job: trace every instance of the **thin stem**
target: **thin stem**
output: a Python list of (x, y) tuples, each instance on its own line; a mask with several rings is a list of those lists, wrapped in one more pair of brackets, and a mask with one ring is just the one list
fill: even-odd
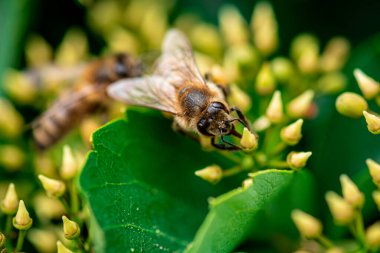
[(324, 246), (324, 247), (328, 249), (334, 247), (334, 246), (333, 242), (323, 235), (320, 235), (317, 239), (320, 244)]
[(6, 236), (9, 236), (12, 228), (12, 215), (7, 215), (6, 217), (5, 232)]
[(282, 142), (280, 142), (273, 150), (273, 151), (269, 154), (273, 156), (278, 154), (285, 150), (288, 146), (286, 143)]
[(62, 197), (59, 198), (60, 201), (64, 207), (67, 213), (71, 214), (71, 212), (72, 214), (71, 209), (67, 201)]
[(78, 213), (79, 209), (79, 202), (77, 190), (76, 186), (74, 181), (70, 181), (69, 183), (70, 189), (70, 194), (71, 208), (71, 212), (74, 214)]
[(18, 236), (16, 247), (16, 252), (20, 252), (22, 248), (26, 233), (26, 230), (20, 230)]
[(223, 151), (219, 151), (219, 153), (231, 161), (235, 163), (240, 164), (241, 160), (241, 159), (237, 157), (230, 152)]
[(360, 210), (357, 210), (356, 212), (355, 223), (355, 227), (356, 235), (361, 244), (366, 248), (367, 248), (365, 237), (365, 234), (363, 220), (362, 214)]
[(272, 167), (284, 169), (289, 168), (289, 164), (285, 161), (269, 161), (264, 165), (267, 167)]
[(229, 169), (223, 170), (223, 177), (227, 177), (235, 175), (241, 172), (242, 170), (243, 172), (243, 168), (239, 165), (235, 166)]

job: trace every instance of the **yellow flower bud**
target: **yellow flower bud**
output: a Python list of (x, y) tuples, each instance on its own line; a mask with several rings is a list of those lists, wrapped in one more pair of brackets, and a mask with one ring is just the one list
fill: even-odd
[(380, 211), (380, 192), (379, 190), (375, 190), (374, 192), (373, 190), (372, 196), (376, 205), (377, 205), (378, 210)]
[(37, 87), (26, 73), (15, 70), (7, 70), (4, 76), (4, 88), (12, 100), (16, 101), (23, 104), (30, 104), (36, 99), (37, 95)]
[(347, 224), (351, 222), (353, 220), (355, 211), (354, 210), (352, 206), (345, 200), (337, 194), (334, 192), (329, 191), (325, 196), (328, 205), (331, 213), (334, 219), (337, 223), (343, 224)]
[(307, 113), (314, 97), (314, 91), (310, 90), (307, 90), (289, 102), (287, 106), (287, 111), (288, 115), (292, 118), (300, 118), (304, 117)]
[(34, 34), (29, 38), (26, 44), (25, 53), (27, 62), (30, 68), (31, 67), (41, 67), (48, 64), (51, 62), (52, 56), (52, 49), (50, 45), (40, 36)]
[(312, 154), (312, 152), (297, 152), (293, 151), (289, 153), (287, 157), (287, 162), (290, 168), (297, 170), (298, 169), (305, 167), (306, 164), (308, 160)]
[(86, 36), (83, 31), (76, 28), (74, 28), (65, 33), (64, 38), (56, 52), (56, 57), (55, 61), (56, 61), (58, 65), (65, 66), (73, 66), (79, 63), (84, 60), (87, 54), (88, 50), (88, 42)]
[(68, 249), (68, 248), (63, 245), (61, 241), (57, 241), (57, 253), (72, 253), (74, 252)]
[(367, 125), (368, 130), (372, 133), (375, 134), (380, 134), (380, 117), (374, 114), (370, 113), (366, 111), (363, 111), (363, 114), (365, 118)]
[(0, 232), (0, 247), (1, 249), (4, 245), (6, 241), (6, 238), (4, 234)]
[(22, 116), (20, 115), (10, 102), (4, 99), (0, 98), (0, 135), (9, 138), (14, 138), (20, 135), (23, 129), (23, 124), (24, 124)]
[(65, 192), (66, 188), (65, 184), (61, 181), (49, 178), (45, 176), (41, 175), (38, 176), (38, 177), (41, 182), (44, 189), (49, 197), (61, 197)]
[(111, 52), (127, 52), (132, 54), (136, 54), (139, 52), (140, 48), (139, 42), (137, 38), (135, 38), (134, 34), (128, 30), (120, 27), (119, 26), (115, 26), (105, 35), (105, 39), (109, 48)]
[(340, 248), (333, 246), (335, 247), (330, 248), (325, 251), (325, 253), (342, 253), (346, 252), (344, 251)]
[(283, 106), (282, 102), (281, 93), (280, 91), (275, 91), (271, 100), (267, 108), (266, 112), (266, 116), (272, 124), (273, 123), (280, 123), (282, 120), (284, 116), (283, 111)]
[(253, 183), (253, 179), (251, 178), (247, 178), (249, 179), (245, 179), (242, 183), (242, 188), (245, 189), (249, 188)]
[(4, 166), (7, 170), (12, 171), (16, 171), (20, 169), (21, 169), (25, 162), (25, 155), (23, 150), (17, 146), (13, 145), (1, 145), (0, 148), (0, 165)]
[(38, 252), (55, 252), (56, 250), (56, 242), (58, 238), (54, 232), (55, 231), (49, 230), (45, 230), (33, 228), (29, 230), (27, 236), (29, 241), (31, 242)]
[(358, 187), (351, 180), (347, 175), (341, 175), (340, 177), (340, 181), (341, 183), (343, 196), (346, 201), (350, 204), (355, 207), (361, 208), (363, 206), (364, 202), (364, 197), (363, 193), (359, 191)]
[(219, 22), (221, 31), (224, 38), (228, 45), (233, 45), (246, 44), (248, 41), (248, 33), (247, 24), (245, 20), (242, 16), (237, 8), (232, 5), (226, 5), (219, 11)]
[(18, 208), (16, 215), (13, 219), (13, 226), (19, 230), (25, 230), (29, 229), (32, 225), (33, 221), (30, 217), (28, 212), (26, 208), (23, 200), (20, 200)]
[(379, 187), (380, 187), (380, 164), (371, 159), (367, 159), (366, 162), (367, 166), (369, 169), (370, 174), (374, 183)]
[(76, 222), (69, 220), (66, 216), (62, 216), (63, 223), (63, 227), (64, 235), (66, 239), (71, 240), (77, 238), (80, 234), (80, 230), (79, 226)]
[(230, 87), (230, 92), (229, 101), (231, 105), (235, 105), (236, 106), (244, 112), (247, 112), (251, 107), (251, 98), (235, 84), (232, 84)]
[(223, 67), (227, 76), (229, 81), (234, 81), (240, 78), (243, 72), (248, 75), (252, 73), (252, 71), (247, 72), (247, 68), (251, 69), (253, 68), (257, 68), (261, 60), (259, 55), (255, 48), (248, 44), (244, 45), (238, 45), (227, 48), (223, 62)]
[(372, 225), (367, 228), (365, 236), (367, 244), (371, 247), (376, 248), (380, 247), (380, 222), (376, 222), (376, 223)]
[[(145, 12), (143, 16), (142, 21), (140, 25), (140, 31), (141, 35), (145, 38), (145, 40), (151, 48), (160, 49), (160, 43), (164, 36), (168, 26), (167, 15), (166, 11), (161, 4), (153, 4), (154, 2), (149, 3), (151, 4), (146, 5)], [(153, 26), (156, 29), (152, 29)]]
[(347, 39), (340, 37), (333, 37), (328, 43), (324, 51), (321, 56), (320, 60), (320, 64), (319, 64), (322, 71), (326, 72), (337, 71), (341, 69), (346, 62), (349, 53), (350, 47), (349, 41)]
[(220, 34), (215, 26), (210, 24), (201, 23), (194, 26), (190, 29), (189, 38), (192, 44), (195, 49), (208, 54), (208, 55), (216, 57), (220, 57), (222, 50), (222, 39)]
[(314, 51), (319, 51), (319, 44), (318, 40), (315, 36), (308, 34), (301, 34), (296, 37), (292, 42), (291, 47), (291, 54), (294, 59), (297, 60), (304, 52), (309, 50)]
[(311, 49), (307, 49), (301, 54), (297, 62), (298, 67), (302, 73), (309, 74), (315, 73), (318, 69), (319, 58), (318, 55), (318, 51)]
[(344, 90), (345, 86), (346, 88), (347, 79), (343, 73), (337, 72), (332, 72), (324, 75), (319, 78), (317, 82), (318, 90), (325, 94), (335, 94)]
[(380, 84), (377, 82), (372, 78), (367, 75), (359, 69), (355, 69), (354, 71), (354, 75), (358, 83), (359, 87), (362, 92), (364, 97), (367, 99), (371, 99), (375, 97), (379, 94), (380, 88)]
[(41, 192), (40, 192), (35, 195), (33, 202), (34, 209), (37, 215), (40, 219), (60, 219), (65, 212), (65, 208), (61, 202), (57, 199), (48, 197), (45, 193)]
[(314, 217), (300, 210), (297, 209), (292, 211), (291, 215), (292, 219), (301, 235), (305, 237), (310, 239), (319, 237), (322, 233), (322, 225), (320, 221)]
[(12, 182), (9, 186), (4, 199), (2, 202), (1, 207), (2, 212), (8, 215), (13, 215), (17, 210), (19, 200), (15, 189), (15, 186)]
[(258, 73), (256, 79), (255, 86), (256, 92), (260, 95), (265, 96), (270, 94), (275, 90), (276, 86), (276, 81), (269, 64), (268, 63), (264, 63)]
[(271, 122), (269, 120), (266, 116), (260, 116), (253, 124), (253, 128), (256, 132), (260, 132), (265, 130), (271, 126)]
[(216, 65), (213, 65), (210, 71), (210, 75), (211, 75), (212, 82), (225, 86), (226, 85), (230, 82), (226, 73), (225, 72), (224, 68), (222, 66), (218, 65), (214, 64)]
[(270, 4), (266, 2), (259, 2), (256, 6), (252, 15), (251, 24), (252, 33), (254, 36), (254, 43), (261, 53), (265, 55), (269, 55), (275, 51), (278, 45), (278, 31), (277, 22), (274, 15), (273, 10)]
[(286, 83), (294, 76), (295, 68), (293, 64), (288, 58), (282, 57), (277, 57), (271, 61), (271, 68), (274, 75), (276, 79), (277, 80), (282, 83)]
[(223, 176), (223, 172), (219, 165), (212, 165), (203, 169), (195, 171), (195, 175), (201, 178), (206, 181), (211, 182), (209, 183), (215, 184), (219, 182)]
[(345, 92), (338, 97), (336, 101), (336, 108), (339, 113), (345, 116), (353, 118), (359, 118), (363, 115), (363, 111), (368, 109), (368, 105), (365, 99), (359, 95), (356, 94), (351, 92)]
[(297, 121), (281, 129), (280, 138), (281, 136), (282, 141), (289, 145), (295, 145), (300, 141), (302, 137), (302, 133), (301, 132), (303, 123), (303, 119), (298, 119)]
[(65, 145), (63, 148), (63, 159), (61, 168), (60, 173), (61, 177), (66, 180), (72, 179), (76, 174), (78, 170), (77, 166), (78, 167), (76, 159), (75, 159), (69, 146)]
[(244, 148), (243, 149), (248, 151), (257, 149), (258, 145), (258, 136), (249, 131), (245, 126), (244, 128), (242, 137), (240, 141), (240, 145)]

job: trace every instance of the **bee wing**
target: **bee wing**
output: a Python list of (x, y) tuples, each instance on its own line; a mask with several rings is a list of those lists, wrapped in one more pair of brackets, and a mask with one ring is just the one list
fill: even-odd
[(164, 39), (162, 47), (163, 52), (157, 63), (155, 73), (157, 75), (164, 77), (168, 82), (177, 87), (182, 85), (185, 83), (201, 83), (206, 84), (197, 66), (196, 65), (191, 45), (190, 43), (184, 34), (178, 30), (174, 29), (168, 31)]
[(132, 105), (147, 107), (171, 113), (173, 114), (177, 114), (176, 105), (175, 87), (167, 82), (164, 78), (157, 76), (148, 76), (150, 77), (134, 78), (129, 78), (120, 80), (110, 85), (107, 90), (109, 96), (112, 98), (127, 104)]

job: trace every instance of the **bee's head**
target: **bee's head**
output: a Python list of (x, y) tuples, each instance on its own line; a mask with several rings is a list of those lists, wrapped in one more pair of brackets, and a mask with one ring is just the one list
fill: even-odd
[(117, 77), (117, 79), (128, 77), (133, 77), (140, 76), (142, 73), (142, 67), (141, 62), (140, 62), (129, 55), (124, 53), (120, 53), (115, 55), (115, 59), (114, 70), (113, 70)]
[(219, 102), (211, 102), (210, 104), (204, 112), (197, 124), (197, 128), (200, 133), (207, 136), (226, 135), (230, 134), (233, 128), (233, 126), (230, 120), (229, 111), (223, 103)]

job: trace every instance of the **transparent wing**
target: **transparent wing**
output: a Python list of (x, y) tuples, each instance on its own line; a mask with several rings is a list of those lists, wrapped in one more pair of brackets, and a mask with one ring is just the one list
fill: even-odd
[(199, 70), (196, 65), (191, 45), (190, 43), (184, 34), (178, 30), (174, 29), (168, 31), (165, 37), (162, 47), (162, 54), (158, 61), (156, 67), (155, 74), (161, 76), (167, 80), (168, 82), (177, 87), (186, 83), (200, 83), (206, 84)]
[(135, 78), (131, 78), (123, 79), (113, 83), (108, 87), (107, 92), (110, 97), (116, 100), (120, 101), (129, 105), (133, 105), (147, 107), (167, 112), (174, 114), (177, 114), (176, 106), (175, 87), (167, 82), (164, 78), (156, 76), (148, 76), (150, 77)]

